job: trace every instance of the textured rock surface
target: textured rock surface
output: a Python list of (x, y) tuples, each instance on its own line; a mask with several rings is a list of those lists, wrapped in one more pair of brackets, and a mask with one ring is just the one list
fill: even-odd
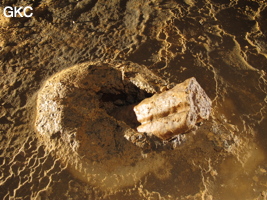
[[(134, 146), (124, 138), (125, 132), (136, 132), (131, 127), (132, 125), (130, 120), (125, 120), (123, 116), (129, 116), (129, 111), (127, 108), (126, 113), (122, 112), (125, 106), (133, 104), (145, 98), (147, 93), (145, 91), (155, 92), (159, 88), (164, 86), (167, 83), (156, 76), (144, 66), (139, 66), (132, 63), (121, 62), (105, 64), (106, 63), (92, 63), (88, 62), (71, 67), (56, 74), (46, 81), (37, 96), (36, 115), (35, 125), (36, 130), (47, 149), (56, 149), (55, 156), (61, 160), (75, 176), (83, 180), (104, 190), (117, 189), (122, 187), (134, 185), (138, 180), (147, 174), (155, 172), (164, 165), (164, 158), (159, 154), (150, 156), (144, 160), (141, 156), (141, 150)], [(114, 118), (114, 112), (119, 109), (121, 110), (120, 114), (121, 120)], [(137, 83), (140, 88), (136, 87), (132, 82)], [(144, 79), (149, 72), (150, 78)], [(116, 105), (119, 100), (121, 105)], [(127, 73), (130, 74), (127, 78)]]
[[(267, 82), (266, 73), (267, 60), (266, 25), (267, 13), (266, 0), (159, 0), (155, 1), (135, 0), (83, 0), (79, 1), (69, 0), (23, 0), (0, 1), (0, 7), (32, 5), (35, 15), (31, 18), (5, 18), (0, 14), (0, 199), (140, 199), (214, 199), (219, 200), (242, 199), (266, 199), (267, 166), (266, 107)], [(131, 61), (139, 66), (144, 65), (156, 75), (169, 82), (179, 83), (194, 76), (213, 102), (211, 118), (191, 134), (193, 138), (187, 140), (181, 147), (171, 151), (160, 152), (159, 159), (163, 154), (164, 165), (153, 173), (147, 173), (134, 184), (119, 189), (105, 190), (99, 189), (93, 182), (83, 181), (65, 166), (59, 156), (71, 159), (72, 153), (67, 150), (59, 152), (62, 142), (50, 146), (40, 138), (34, 128), (37, 93), (45, 82), (56, 73), (80, 63), (93, 62), (111, 63), (115, 60)], [(121, 171), (121, 176), (117, 176), (118, 182), (129, 175), (128, 171)], [(140, 165), (133, 173), (140, 171), (146, 165)], [(103, 177), (109, 178), (111, 174), (104, 172)], [(89, 170), (93, 181), (95, 175)], [(151, 76), (148, 72), (145, 80)], [(151, 156), (147, 154), (139, 157)], [(138, 149), (132, 144), (133, 149)]]
[(136, 128), (140, 132), (144, 132), (155, 135), (163, 140), (169, 140), (174, 136), (178, 134), (184, 133), (195, 127), (196, 123), (200, 122), (205, 119), (209, 118), (211, 111), (211, 101), (205, 92), (198, 83), (195, 78), (191, 78), (186, 80), (182, 83), (178, 84), (173, 88), (160, 94), (156, 94), (149, 98), (145, 99), (133, 108), (136, 114), (137, 120), (142, 124)]

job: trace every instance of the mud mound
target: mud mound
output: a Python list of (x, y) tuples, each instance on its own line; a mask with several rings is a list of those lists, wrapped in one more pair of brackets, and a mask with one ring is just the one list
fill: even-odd
[[(1, 11), (0, 23), (0, 199), (165, 199), (216, 199), (220, 200), (243, 199), (266, 199), (267, 165), (266, 166), (267, 92), (267, 63), (266, 20), (267, 12), (266, 1), (260, 0), (161, 0), (155, 1), (133, 0), (89, 0), (75, 1), (47, 0), (23, 1), (14, 0), (0, 2), (0, 11), (6, 6), (32, 6), (34, 13), (32, 18), (4, 18)], [(103, 156), (99, 158), (92, 151), (88, 163), (88, 176), (83, 179), (75, 175), (83, 158), (73, 159), (75, 152), (79, 152), (82, 143), (72, 143), (72, 131), (75, 124), (69, 124), (67, 129), (69, 137), (63, 138), (62, 132), (41, 135), (35, 128), (37, 97), (43, 86), (65, 70), (86, 62), (112, 64), (115, 60), (130, 61), (137, 64), (132, 66), (132, 71), (121, 75), (124, 79), (142, 74), (142, 81), (130, 82), (139, 87), (147, 81), (147, 86), (152, 86), (151, 91), (144, 92), (145, 96), (161, 90), (157, 85), (166, 85), (159, 83), (152, 84), (148, 79), (155, 75), (168, 83), (173, 82), (177, 84), (194, 76), (212, 101), (213, 110), (210, 119), (197, 129), (190, 132), (186, 143), (180, 148), (145, 154), (154, 165), (139, 157), (140, 149), (130, 143), (130, 147), (137, 150), (132, 153), (134, 159), (123, 157), (110, 140), (106, 141), (112, 151), (107, 153), (104, 147), (97, 146), (97, 150), (102, 151)], [(100, 93), (96, 95), (104, 108), (111, 111), (102, 117), (110, 123), (112, 133), (118, 120), (129, 129), (138, 126), (137, 122), (129, 123), (131, 116), (120, 118), (132, 104), (132, 96), (118, 95), (107, 95), (102, 91), (102, 98)], [(88, 117), (83, 111), (84, 107), (98, 105), (91, 101), (90, 88), (83, 81), (81, 85), (85, 90), (75, 88), (80, 95), (66, 98), (74, 102), (72, 107), (68, 107), (65, 124), (69, 123), (73, 113), (77, 114), (74, 122), (85, 131), (89, 127), (97, 130), (92, 123), (86, 124)], [(111, 156), (124, 165), (124, 172), (114, 168), (120, 164), (112, 163)], [(114, 186), (105, 180), (104, 176), (111, 181), (115, 179), (111, 172), (116, 172), (119, 176)], [(119, 147), (127, 151), (128, 145), (118, 140)], [(99, 132), (107, 132), (106, 127), (97, 127)], [(68, 105), (59, 98), (54, 97), (63, 105)], [(118, 133), (122, 133), (123, 126), (119, 125)], [(112, 97), (114, 104), (107, 101), (108, 97)], [(98, 141), (102, 144), (100, 139), (95, 136), (94, 141)], [(110, 167), (100, 162), (102, 158)], [(101, 112), (97, 108), (96, 117)], [(75, 106), (81, 103), (81, 109)], [(95, 178), (93, 170), (97, 170)], [(85, 149), (91, 148), (84, 144)], [(71, 91), (65, 90), (70, 95)]]
[[(141, 72), (149, 72), (144, 66), (139, 66), (129, 63), (124, 64), (84, 63), (69, 68), (58, 73), (45, 82), (37, 97), (36, 118), (35, 127), (47, 149), (55, 152), (55, 156), (59, 157), (77, 177), (101, 188), (104, 190), (118, 188), (128, 186), (133, 186), (140, 178), (148, 173), (152, 173), (158, 170), (164, 163), (164, 158), (159, 155), (150, 155), (150, 158), (143, 159), (141, 150), (123, 137), (126, 132), (138, 133), (129, 126), (136, 128), (132, 123), (134, 120), (127, 120), (128, 124), (121, 120), (114, 118), (116, 111), (120, 110), (119, 118), (129, 117), (130, 109), (125, 109), (123, 114), (123, 108), (127, 108), (128, 105), (133, 105), (148, 96), (147, 92), (156, 92), (157, 88), (164, 87), (164, 81), (154, 75), (150, 72), (150, 78), (145, 81), (146, 74)], [(140, 89), (132, 83), (138, 83)]]

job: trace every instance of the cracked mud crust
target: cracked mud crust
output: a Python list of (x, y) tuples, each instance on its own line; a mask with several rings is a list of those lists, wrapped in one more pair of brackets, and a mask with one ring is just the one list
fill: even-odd
[[(222, 200), (243, 199), (267, 199), (266, 130), (267, 96), (267, 45), (266, 40), (267, 28), (266, 24), (267, 14), (266, 0), (181, 0), (177, 1), (111, 0), (52, 1), (48, 0), (22, 0), (1, 1), (0, 30), (0, 192), (0, 199), (152, 199), (214, 199)], [(130, 143), (136, 151), (128, 158), (124, 156), (125, 169), (117, 169), (119, 176), (112, 175), (113, 166), (118, 166), (119, 155), (115, 154), (116, 164), (110, 159), (109, 165), (92, 164), (93, 160), (97, 161), (102, 158), (92, 157), (89, 163), (86, 180), (74, 173), (85, 165), (81, 162), (75, 162), (75, 171), (65, 164), (75, 156), (70, 146), (59, 146), (63, 144), (60, 133), (53, 134), (45, 139), (35, 128), (37, 95), (46, 81), (58, 73), (85, 62), (99, 63), (114, 63), (116, 59), (125, 63), (134, 63), (138, 66), (146, 66), (141, 83), (149, 82), (152, 73), (169, 84), (154, 83), (145, 96), (174, 87), (168, 83), (179, 83), (194, 76), (212, 101), (213, 108), (210, 119), (191, 132), (185, 143), (175, 150), (168, 150), (140, 155), (139, 148)], [(30, 18), (5, 18), (2, 14), (2, 9), (7, 6), (32, 6), (35, 14)], [(102, 95), (103, 105), (115, 119), (133, 105), (126, 105), (132, 98), (116, 101), (117, 96), (113, 95), (117, 107), (125, 105), (125, 109), (112, 109), (106, 95)], [(127, 81), (142, 69), (133, 66), (129, 72), (127, 66), (122, 75)], [(64, 139), (71, 143), (74, 150), (79, 145), (71, 142), (71, 132), (70, 137)], [(50, 149), (46, 141), (59, 141), (51, 144)], [(77, 102), (83, 100), (76, 95)], [(73, 106), (71, 111), (75, 112), (77, 107)], [(138, 125), (135, 121), (129, 127)], [(177, 138), (178, 142), (184, 138)], [(130, 120), (125, 118), (125, 123)]]

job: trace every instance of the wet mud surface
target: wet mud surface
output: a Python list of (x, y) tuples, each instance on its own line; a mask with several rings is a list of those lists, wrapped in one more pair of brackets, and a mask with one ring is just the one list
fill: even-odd
[[(266, 2), (262, 0), (205, 0), (195, 1), (191, 0), (163, 1), (127, 0), (107, 1), (100, 0), (66, 1), (17, 1), (1, 1), (1, 10), (8, 5), (31, 6), (35, 9), (33, 18), (5, 18), (1, 12), (0, 21), (0, 187), (0, 199), (217, 199), (221, 200), (248, 199), (267, 199), (267, 194), (267, 121), (266, 117), (267, 89), (266, 77), (267, 67), (267, 9)], [(195, 77), (212, 101), (212, 116), (198, 128), (188, 133), (187, 140), (174, 150), (154, 151), (145, 153), (135, 146), (125, 139), (125, 145), (129, 142), (129, 152), (134, 151), (129, 156), (127, 163), (116, 163), (119, 175), (112, 180), (112, 160), (102, 162), (102, 167), (92, 162), (84, 172), (79, 174), (68, 165), (67, 159), (71, 160), (74, 154), (58, 145), (53, 145), (41, 137), (35, 127), (37, 96), (44, 83), (52, 76), (58, 72), (84, 62), (98, 62), (111, 64), (118, 61), (134, 63), (138, 66), (143, 66), (168, 83), (180, 83), (191, 77)], [(109, 187), (105, 187), (102, 180), (109, 180)], [(135, 177), (134, 181), (127, 183), (127, 177)], [(89, 177), (91, 181), (85, 180), (83, 176)], [(113, 156), (118, 160), (118, 153)], [(55, 139), (60, 136), (54, 136), (50, 139)], [(116, 188), (112, 181), (116, 180)], [(91, 154), (99, 155), (97, 151)]]

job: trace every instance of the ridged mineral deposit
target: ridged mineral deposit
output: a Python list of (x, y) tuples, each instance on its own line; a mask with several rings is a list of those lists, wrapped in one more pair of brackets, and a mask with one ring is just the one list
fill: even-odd
[(193, 128), (197, 123), (209, 118), (211, 111), (211, 101), (205, 92), (198, 83), (194, 77), (193, 77), (186, 80), (182, 83), (178, 84), (173, 88), (160, 94), (156, 94), (149, 98), (145, 99), (134, 108), (138, 121), (143, 124), (136, 128), (140, 132), (145, 132), (149, 135), (153, 134), (163, 140), (167, 140), (178, 134), (183, 133)]

